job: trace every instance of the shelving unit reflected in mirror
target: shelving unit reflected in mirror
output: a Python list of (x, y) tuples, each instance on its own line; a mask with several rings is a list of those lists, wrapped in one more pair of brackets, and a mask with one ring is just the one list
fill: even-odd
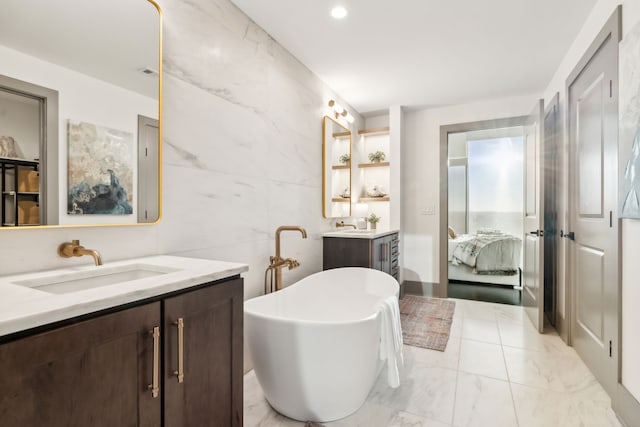
[(330, 117), (326, 115), (323, 120), (323, 217), (330, 218), (349, 217), (351, 213), (351, 203), (352, 189), (351, 182), (352, 136), (351, 131)]

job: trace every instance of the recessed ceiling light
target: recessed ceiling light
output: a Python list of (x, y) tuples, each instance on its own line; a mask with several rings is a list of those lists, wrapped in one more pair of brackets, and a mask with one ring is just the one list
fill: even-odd
[(348, 13), (345, 7), (341, 6), (336, 6), (331, 10), (331, 14), (333, 18), (337, 19), (341, 19), (347, 16)]

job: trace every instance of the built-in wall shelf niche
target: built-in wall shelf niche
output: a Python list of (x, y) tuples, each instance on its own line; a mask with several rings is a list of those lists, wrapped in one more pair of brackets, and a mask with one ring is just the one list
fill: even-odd
[(336, 197), (338, 198), (332, 198), (332, 202), (339, 203), (347, 203), (351, 202), (351, 199), (349, 198), (342, 198)]
[(332, 168), (334, 170), (339, 170), (350, 169), (350, 163), (346, 163), (348, 164), (340, 165), (333, 165)]
[(363, 203), (374, 202), (386, 202), (390, 201), (390, 197), (388, 196), (385, 196), (381, 197), (363, 197), (359, 198), (359, 202)]
[(388, 134), (390, 129), (389, 127), (380, 127), (382, 128), (377, 128), (365, 129), (359, 130), (358, 133), (360, 135), (379, 135)]
[[(368, 214), (374, 214), (380, 217), (381, 221), (378, 225), (382, 230), (390, 227), (391, 204), (391, 168), (398, 164), (391, 156), (391, 136), (390, 127), (380, 119), (363, 126), (366, 128), (358, 130), (358, 136), (355, 155), (352, 161), (358, 168), (355, 177), (356, 181), (353, 194), (357, 195), (358, 202), (367, 206)], [(376, 194), (383, 194), (383, 197), (371, 197)]]
[(361, 168), (365, 168), (382, 167), (386, 167), (390, 166), (390, 162), (374, 162), (370, 163), (364, 163), (358, 164), (358, 167)]

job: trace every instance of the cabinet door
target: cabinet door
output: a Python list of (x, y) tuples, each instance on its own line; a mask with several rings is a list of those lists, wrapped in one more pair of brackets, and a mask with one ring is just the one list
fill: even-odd
[(399, 241), (398, 234), (396, 233), (390, 236), (390, 274), (397, 280), (399, 280), (399, 273), (400, 269), (399, 264)]
[(161, 398), (154, 398), (146, 386), (152, 382), (154, 350), (153, 339), (148, 331), (160, 326), (160, 303), (154, 303), (100, 317), (0, 345), (0, 365), (4, 371), (0, 378), (0, 424), (4, 427), (27, 427), (36, 426), (59, 427), (81, 426), (104, 427), (156, 427), (160, 425), (161, 409)]
[(384, 271), (385, 242), (383, 237), (373, 240), (373, 260), (372, 267), (377, 270)]
[(323, 237), (323, 270), (345, 267), (363, 267), (374, 268), (373, 248), (370, 239), (345, 238)]
[[(243, 297), (242, 278), (206, 287), (168, 299), (164, 301), (165, 323), (165, 427), (212, 427), (241, 426), (243, 421)], [(183, 376), (181, 383), (178, 377), (181, 364)], [(182, 324), (182, 337), (181, 339), (178, 324)]]
[(374, 240), (374, 268), (389, 274), (391, 274), (391, 246), (392, 236), (384, 236)]

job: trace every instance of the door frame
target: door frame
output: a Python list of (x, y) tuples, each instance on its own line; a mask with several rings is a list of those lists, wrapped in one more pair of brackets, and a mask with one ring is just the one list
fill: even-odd
[(39, 101), (40, 117), (40, 148), (39, 171), (44, 176), (40, 178), (40, 193), (45, 196), (39, 198), (40, 212), (40, 225), (59, 225), (59, 205), (65, 205), (66, 201), (59, 200), (59, 169), (58, 165), (59, 151), (59, 115), (58, 111), (59, 103), (58, 91), (31, 83), (6, 76), (0, 74), (0, 90), (8, 93), (33, 99)]
[[(571, 117), (570, 88), (605, 42), (611, 38), (617, 47), (622, 38), (622, 6), (618, 5), (568, 76), (565, 85), (565, 96), (566, 108), (564, 138), (567, 148), (564, 163), (566, 167), (566, 192), (568, 193), (574, 185), (573, 173), (576, 167), (573, 157), (575, 147), (571, 143)], [(565, 241), (565, 270), (564, 274), (565, 284), (565, 317), (562, 322), (561, 338), (566, 338), (567, 345), (572, 345), (573, 332), (573, 320), (576, 310), (576, 296), (574, 279), (572, 275), (573, 264), (575, 261), (571, 247)], [(621, 291), (621, 267), (620, 263), (621, 257), (621, 225), (619, 217), (614, 219), (618, 222), (617, 251), (617, 298), (616, 303), (617, 331), (617, 341), (613, 347), (613, 351), (617, 358), (616, 369), (616, 382), (620, 387), (621, 357)], [(574, 230), (573, 217), (576, 207), (569, 203), (567, 205), (565, 223), (568, 231)], [(612, 76), (612, 84), (611, 89), (613, 93), (618, 94), (618, 72)], [(616, 59), (615, 64), (619, 66), (618, 56), (619, 52), (616, 47), (615, 52)], [(613, 401), (615, 396), (610, 396)]]
[[(552, 326), (558, 328), (558, 287), (559, 265), (561, 261), (559, 254), (559, 207), (560, 166), (561, 140), (561, 116), (559, 95), (557, 91), (551, 100), (545, 107), (543, 120), (544, 130), (544, 137), (542, 141), (544, 174), (544, 195), (545, 199), (544, 208), (545, 221), (544, 226), (544, 258), (552, 260), (551, 267), (545, 273), (543, 279), (543, 285), (546, 291), (547, 282), (551, 284), (551, 312), (552, 318), (548, 319)], [(551, 163), (548, 157), (549, 153), (552, 153)], [(545, 269), (548, 267), (545, 262)]]
[[(544, 257), (545, 201), (546, 157), (544, 157), (545, 129), (544, 122), (545, 118), (544, 99), (540, 99), (535, 102), (534, 107), (528, 117), (524, 135), (524, 172), (523, 229), (522, 244), (523, 260), (521, 285), (522, 289), (521, 305), (534, 328), (540, 333), (544, 333), (545, 268)], [(530, 211), (529, 198), (531, 193), (529, 184), (533, 184), (533, 212)], [(528, 258), (530, 245), (534, 244), (533, 259)], [(529, 150), (533, 142), (533, 153)], [(532, 165), (534, 170), (529, 170)], [(529, 182), (531, 177), (534, 182)]]
[(455, 133), (521, 126), (526, 124), (527, 116), (517, 116), (506, 118), (496, 119), (447, 125), (440, 126), (440, 160), (439, 164), (440, 168), (439, 205), (439, 239), (438, 243), (439, 259), (438, 263), (439, 267), (439, 282), (433, 286), (432, 291), (434, 296), (442, 298), (447, 298), (448, 294), (448, 263), (447, 259), (448, 247), (448, 140), (449, 134)]
[[(135, 209), (137, 213), (137, 223), (157, 223), (160, 219), (160, 202), (159, 198), (160, 194), (159, 181), (145, 178), (141, 176), (141, 171), (150, 176), (160, 177), (160, 170), (159, 157), (160, 153), (158, 144), (151, 144), (147, 145), (145, 136), (149, 127), (155, 128), (158, 136), (160, 131), (160, 121), (156, 119), (138, 114), (137, 143), (138, 147), (137, 170), (137, 196)], [(141, 201), (141, 194), (150, 194), (152, 201), (149, 203)], [(151, 218), (149, 218), (149, 211), (151, 211)]]

